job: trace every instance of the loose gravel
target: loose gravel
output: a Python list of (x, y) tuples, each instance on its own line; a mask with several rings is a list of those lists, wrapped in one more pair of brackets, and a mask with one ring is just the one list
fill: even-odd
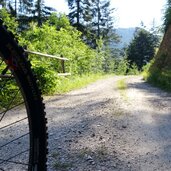
[[(100, 80), (81, 89), (70, 92), (66, 94), (45, 97), (46, 110), (48, 121), (49, 144), (48, 166), (48, 171), (171, 171), (171, 94), (160, 90), (149, 85), (139, 76), (114, 76), (106, 79)], [(6, 152), (0, 149), (1, 156), (0, 159), (8, 157), (8, 153), (12, 154), (24, 146), (29, 141), (25, 138), (5, 147)], [(12, 120), (18, 118), (23, 118), (23, 110), (21, 106), (12, 111), (13, 115), (6, 116), (5, 122), (12, 122)], [(4, 164), (0, 166), (0, 170), (17, 171), (23, 171), (27, 168)], [(14, 130), (16, 135), (27, 132), (25, 120), (20, 125), (16, 125)], [(9, 130), (5, 130), (0, 136), (0, 144), (4, 144), (7, 136), (11, 137), (15, 134)], [(118, 89), (118, 82), (122, 80), (127, 83), (124, 89)]]
[[(51, 97), (46, 101), (49, 132), (49, 148), (48, 171), (133, 171), (171, 171), (171, 123), (170, 125), (171, 115), (170, 109), (171, 105), (171, 94), (164, 92), (145, 83), (140, 76), (131, 76), (127, 77), (115, 76), (104, 80), (100, 80), (82, 89), (73, 91), (64, 95), (58, 95)], [(117, 82), (122, 79), (126, 79), (127, 88), (123, 90), (118, 90), (117, 86)]]

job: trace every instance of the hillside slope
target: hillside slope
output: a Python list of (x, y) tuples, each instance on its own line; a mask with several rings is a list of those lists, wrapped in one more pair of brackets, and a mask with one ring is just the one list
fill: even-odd
[(167, 30), (164, 36), (162, 41), (158, 52), (154, 60), (154, 62), (150, 68), (149, 71), (148, 81), (152, 82), (161, 87), (168, 90), (171, 90), (171, 81), (170, 83), (171, 75), (171, 25), (170, 25)]

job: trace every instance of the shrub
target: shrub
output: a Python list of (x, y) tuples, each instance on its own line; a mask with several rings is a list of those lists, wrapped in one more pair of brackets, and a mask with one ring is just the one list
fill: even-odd
[(124, 59), (120, 59), (116, 61), (116, 67), (114, 72), (119, 75), (126, 75), (126, 74), (128, 70), (128, 64), (129, 64), (126, 58), (122, 58)]
[(140, 73), (136, 64), (134, 62), (128, 69), (128, 73), (126, 74), (131, 75), (136, 75), (140, 74)]
[(41, 89), (44, 95), (45, 94), (52, 94), (56, 91), (57, 87), (60, 82), (60, 81), (56, 72), (52, 70), (51, 70), (48, 68), (47, 67), (38, 65), (34, 67), (34, 72), (36, 73), (38, 80), (38, 84)]

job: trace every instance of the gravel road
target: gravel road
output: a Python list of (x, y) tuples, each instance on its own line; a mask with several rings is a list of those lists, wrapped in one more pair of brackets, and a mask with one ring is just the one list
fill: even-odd
[[(145, 83), (140, 76), (114, 76), (97, 82), (79, 90), (76, 90), (64, 95), (58, 95), (46, 98), (46, 108), (48, 120), (49, 134), (49, 150), (48, 171), (134, 171), (171, 171), (171, 165), (171, 114), (170, 110), (171, 104), (171, 94), (164, 92)], [(127, 89), (119, 90), (117, 87), (117, 82), (124, 79), (127, 84)]]

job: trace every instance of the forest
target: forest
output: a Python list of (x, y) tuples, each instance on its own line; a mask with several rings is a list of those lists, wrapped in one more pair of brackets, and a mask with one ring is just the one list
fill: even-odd
[[(20, 44), (26, 49), (37, 52), (64, 57), (68, 59), (65, 63), (65, 71), (72, 74), (68, 77), (59, 77), (58, 74), (62, 72), (61, 61), (35, 55), (29, 55), (29, 59), (38, 78), (40, 86), (44, 94), (60, 93), (69, 90), (69, 85), (72, 81), (76, 88), (77, 87), (77, 83), (92, 77), (93, 80), (97, 75), (116, 74), (140, 74), (153, 58), (157, 51), (161, 38), (159, 34), (159, 29), (154, 26), (148, 31), (143, 24), (143, 23), (135, 29), (134, 37), (130, 43), (121, 49), (117, 48), (117, 43), (122, 40), (116, 33), (114, 13), (115, 9), (111, 8), (110, 0), (68, 0), (69, 14), (67, 15), (60, 13), (53, 8), (46, 6), (44, 0), (0, 0), (1, 7), (0, 12), (0, 17), (17, 38)], [(80, 81), (81, 77), (84, 79)], [(77, 80), (76, 82), (72, 80)]]

